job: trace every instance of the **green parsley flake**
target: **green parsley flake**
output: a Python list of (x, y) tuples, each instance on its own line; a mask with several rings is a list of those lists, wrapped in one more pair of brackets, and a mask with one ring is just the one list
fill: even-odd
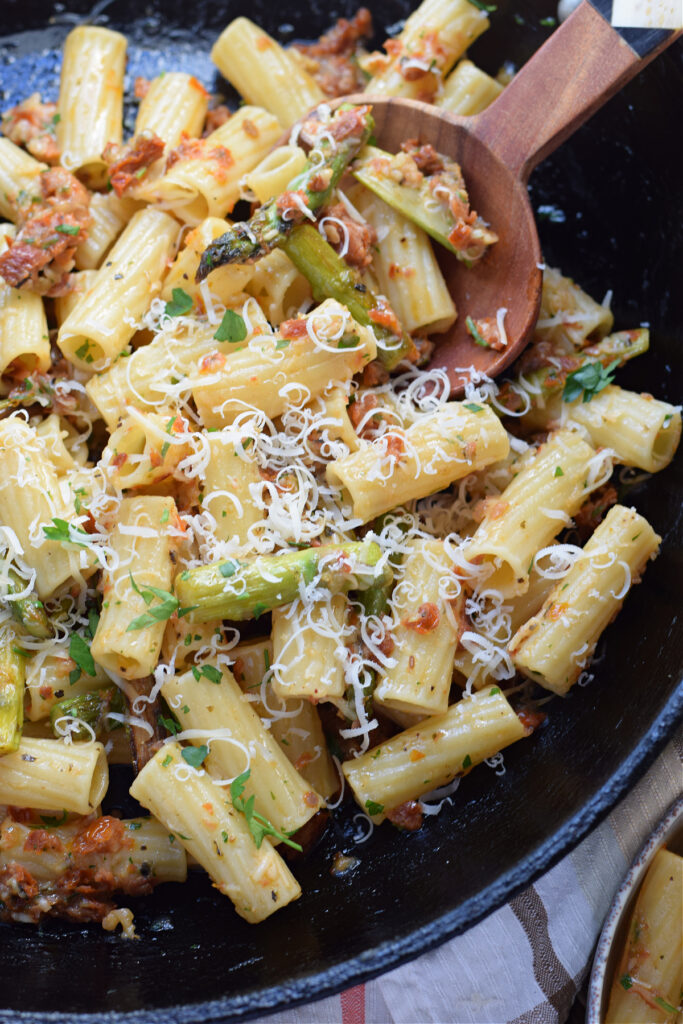
[(94, 678), (96, 674), (95, 664), (89, 646), (81, 635), (77, 634), (72, 634), (69, 646), (69, 655), (83, 673)]
[(58, 224), (55, 229), (59, 233), (73, 236), (78, 235), (80, 228), (76, 225)]
[(564, 474), (562, 468), (558, 465), (555, 469), (554, 473), (554, 477), (557, 478), (562, 477)]
[(382, 814), (384, 811), (384, 805), (380, 803), (376, 802), (372, 800), (367, 800), (365, 803), (365, 807), (370, 817)]
[(203, 744), (196, 747), (192, 746), (182, 748), (181, 755), (184, 761), (193, 768), (199, 769), (208, 755), (208, 749), (207, 745)]
[(464, 403), (464, 408), (465, 408), (474, 413), (478, 413), (484, 410), (482, 406), (475, 403), (471, 402), (469, 403)]
[(562, 396), (564, 402), (572, 402), (576, 400), (583, 394), (582, 402), (587, 403), (597, 394), (610, 384), (614, 378), (614, 370), (619, 365), (620, 359), (615, 359), (605, 368), (599, 361), (589, 361), (571, 373), (567, 375)]
[(192, 309), (193, 303), (193, 298), (180, 288), (174, 288), (172, 291), (172, 301), (166, 303), (164, 312), (167, 317), (177, 317), (187, 314)]
[(244, 814), (246, 822), (258, 850), (260, 849), (265, 836), (272, 835), (299, 852), (303, 852), (301, 845), (293, 841), (285, 834), (276, 829), (268, 820), (254, 810), (255, 797), (253, 793), (245, 802), (243, 795), (246, 783), (250, 776), (250, 769), (248, 769), (230, 783), (230, 796), (234, 809)]
[(232, 310), (227, 309), (222, 318), (221, 322), (213, 336), (214, 339), (220, 342), (236, 343), (245, 340), (247, 336), (247, 328), (244, 320), (241, 315)]
[(469, 754), (465, 756), (465, 757), (462, 764), (462, 768), (465, 769), (470, 768), (472, 765), (472, 760)]

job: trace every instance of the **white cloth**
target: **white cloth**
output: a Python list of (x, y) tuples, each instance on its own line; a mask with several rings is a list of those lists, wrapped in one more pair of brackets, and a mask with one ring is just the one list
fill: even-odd
[(592, 953), (604, 919), (616, 891), (643, 842), (671, 804), (683, 791), (683, 732), (681, 728), (643, 778), (600, 826), (590, 833), (576, 849), (511, 902), (462, 935), (415, 960), (376, 979), (334, 997), (260, 1018), (261, 1024), (564, 1024), (577, 992), (590, 969)]

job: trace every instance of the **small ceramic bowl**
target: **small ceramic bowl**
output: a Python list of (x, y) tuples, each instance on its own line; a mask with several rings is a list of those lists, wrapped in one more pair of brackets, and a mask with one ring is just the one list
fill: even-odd
[(683, 797), (680, 797), (671, 807), (647, 840), (629, 870), (617, 892), (604, 924), (598, 944), (591, 974), (587, 1004), (586, 1024), (602, 1024), (606, 1015), (612, 983), (627, 937), (630, 918), (643, 879), (657, 850), (664, 845), (672, 852), (683, 856)]

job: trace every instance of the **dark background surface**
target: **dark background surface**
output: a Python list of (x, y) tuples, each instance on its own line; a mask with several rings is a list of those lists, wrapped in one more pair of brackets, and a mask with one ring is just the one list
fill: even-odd
[[(141, 941), (131, 944), (99, 931), (50, 922), (41, 928), (0, 925), (0, 1021), (73, 1020), (85, 1013), (91, 1021), (127, 1014), (140, 1021), (191, 1022), (240, 1017), (322, 996), (385, 970), (462, 930), (509, 897), (572, 846), (608, 810), (656, 753), (680, 716), (683, 696), (677, 686), (683, 663), (683, 585), (683, 467), (678, 464), (621, 498), (637, 507), (664, 537), (663, 551), (606, 635), (593, 683), (551, 703), (548, 726), (505, 752), (506, 775), (499, 777), (483, 765), (463, 782), (451, 805), (412, 836), (383, 825), (364, 843), (353, 842), (361, 832), (351, 807), (340, 812), (317, 853), (295, 869), (303, 890), (302, 899), (259, 926), (248, 926), (201, 876), (182, 886), (168, 885), (134, 908)], [(654, 63), (535, 173), (529, 186), (533, 204), (553, 215), (538, 218), (547, 263), (560, 267), (599, 299), (611, 287), (617, 329), (652, 324), (653, 353), (630, 364), (618, 382), (675, 402), (683, 396), (680, 352), (683, 339), (683, 236), (680, 121), (683, 92), (683, 48), (680, 43)], [(340, 15), (353, 14), (356, 3), (224, 3), (115, 0), (98, 6), (94, 22), (125, 31), (130, 40), (128, 77), (178, 69), (191, 71), (211, 88), (221, 88), (208, 58), (209, 46), (231, 17), (246, 13), (284, 42), (316, 35)], [(3, 41), (0, 67), (3, 109), (35, 90), (56, 99), (60, 47), (69, 29), (84, 19), (92, 4), (3, 0)], [(501, 2), (489, 30), (469, 52), (483, 69), (494, 75), (505, 59), (520, 66), (551, 32), (539, 20), (556, 12), (547, 0)], [(409, 11), (412, 4), (397, 1), (371, 4), (379, 37)], [(340, 879), (328, 873), (336, 850), (353, 853), (361, 863)], [(125, 794), (125, 778), (112, 781)]]

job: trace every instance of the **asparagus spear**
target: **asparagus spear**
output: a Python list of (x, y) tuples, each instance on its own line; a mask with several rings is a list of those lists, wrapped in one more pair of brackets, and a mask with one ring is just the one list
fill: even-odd
[(18, 749), (21, 738), (23, 725), (23, 710), (25, 675), (24, 658), (15, 645), (15, 638), (9, 633), (0, 648), (0, 756)]
[(259, 617), (263, 613), (293, 601), (299, 594), (300, 585), (319, 579), (319, 585), (333, 592), (344, 592), (349, 589), (365, 589), (384, 577), (390, 571), (376, 568), (382, 553), (377, 543), (364, 541), (327, 545), (247, 560), (229, 559), (181, 573), (175, 584), (176, 597), (182, 605), (195, 607), (192, 615), (195, 621), (207, 621), (223, 618), (238, 621)]
[(251, 262), (267, 254), (282, 243), (297, 221), (285, 219), (284, 213), (296, 200), (289, 201), (290, 194), (298, 194), (298, 201), (312, 213), (326, 205), (349, 162), (367, 141), (375, 127), (370, 106), (355, 107), (345, 104), (339, 107), (328, 124), (309, 120), (306, 125), (319, 129), (317, 138), (310, 152), (304, 170), (289, 183), (283, 196), (274, 198), (261, 206), (248, 223), (238, 223), (208, 246), (202, 255), (196, 278), (199, 283), (214, 269), (227, 263)]
[(345, 262), (313, 225), (299, 225), (283, 241), (281, 246), (292, 262), (310, 282), (315, 300), (320, 302), (327, 298), (333, 298), (346, 306), (355, 320), (362, 325), (372, 327), (378, 340), (378, 357), (387, 369), (392, 369), (413, 349), (411, 337), (403, 331), (396, 317), (384, 301), (380, 301), (362, 282), (359, 273)]
[(461, 261), (468, 263), (481, 257), (489, 246), (498, 240), (498, 236), (488, 228), (483, 220), (470, 211), (469, 199), (459, 166), (453, 162), (444, 160), (442, 169), (430, 175), (425, 174), (419, 183), (402, 183), (401, 178), (406, 159), (405, 154), (394, 155), (372, 146), (366, 146), (352, 169), (353, 176), (389, 205), (414, 222)]
[[(21, 623), (26, 632), (39, 639), (46, 639), (52, 636), (52, 630), (42, 602), (32, 593), (20, 599), (8, 602), (13, 616), (17, 621)], [(20, 592), (26, 588), (26, 584), (15, 571), (10, 569), (8, 575), (7, 593), (12, 594)]]
[[(535, 390), (527, 392), (533, 408), (554, 398), (559, 397), (563, 389), (568, 375), (589, 363), (598, 361), (607, 369), (615, 360), (619, 360), (620, 367), (631, 359), (649, 350), (649, 331), (646, 327), (614, 333), (570, 356), (563, 355), (560, 366), (546, 366), (524, 373), (525, 379)], [(497, 403), (514, 412), (521, 410), (522, 400), (519, 394), (509, 385), (514, 382), (507, 380), (502, 383)], [(532, 358), (534, 350), (533, 346), (527, 351)]]
[(115, 686), (111, 686), (78, 695), (74, 697), (62, 699), (53, 706), (50, 713), (50, 723), (54, 733), (59, 739), (63, 734), (57, 726), (57, 722), (65, 717), (84, 723), (84, 727), (76, 726), (71, 732), (72, 739), (86, 741), (92, 739), (92, 734), (86, 726), (90, 726), (98, 739), (105, 730), (109, 732), (121, 726), (118, 721), (106, 718), (109, 712), (124, 713), (124, 699), (121, 690)]

